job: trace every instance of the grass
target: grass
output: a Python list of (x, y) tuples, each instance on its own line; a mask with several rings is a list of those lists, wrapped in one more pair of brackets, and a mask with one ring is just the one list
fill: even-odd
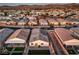
[(22, 55), (22, 53), (12, 53), (12, 55)]
[(25, 49), (21, 47), (19, 48), (20, 47), (16, 48), (15, 47), (15, 51), (23, 51)]
[(50, 51), (48, 50), (29, 50), (29, 53), (27, 54), (32, 55), (49, 55), (50, 53)]
[[(50, 55), (50, 51), (48, 50), (29, 50), (28, 53), (30, 55)], [(24, 51), (24, 48), (22, 47), (17, 47), (17, 49), (16, 47), (14, 51), (17, 51), (16, 53), (14, 52), (13, 51), (12, 55), (22, 55), (24, 53), (20, 52), (17, 52), (20, 51)], [(12, 47), (8, 47), (6, 48), (10, 51), (12, 51), (13, 48)]]
[(71, 55), (76, 54), (73, 50), (72, 50), (68, 50), (69, 54), (73, 54)]
[(7, 47), (7, 50), (10, 51), (14, 48), (11, 47)]

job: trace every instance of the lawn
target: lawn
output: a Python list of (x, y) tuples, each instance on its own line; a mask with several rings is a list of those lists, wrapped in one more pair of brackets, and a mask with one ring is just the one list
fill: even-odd
[(32, 55), (49, 55), (50, 53), (50, 51), (48, 50), (29, 50), (29, 53), (27, 54)]

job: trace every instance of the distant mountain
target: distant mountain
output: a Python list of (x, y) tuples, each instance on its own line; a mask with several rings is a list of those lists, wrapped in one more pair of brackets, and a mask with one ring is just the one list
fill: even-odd
[(22, 9), (27, 9), (25, 10), (30, 9), (43, 9), (56, 8), (70, 8), (74, 9), (78, 8), (79, 10), (79, 4), (77, 3), (78, 4), (74, 3), (71, 4), (67, 3), (69, 4), (64, 4), (60, 3), (62, 4), (52, 4), (40, 5), (23, 5), (11, 6), (6, 5), (8, 6), (4, 5), (5, 6), (0, 6), (0, 10), (10, 9), (8, 10), (15, 9), (15, 10)]

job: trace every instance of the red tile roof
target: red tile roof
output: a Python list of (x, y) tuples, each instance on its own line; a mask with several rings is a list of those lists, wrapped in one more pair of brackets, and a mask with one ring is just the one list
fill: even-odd
[(71, 36), (72, 32), (70, 32), (70, 31), (63, 28), (56, 28), (54, 31), (55, 33), (63, 44), (68, 45), (79, 45), (79, 40), (74, 38), (74, 37)]

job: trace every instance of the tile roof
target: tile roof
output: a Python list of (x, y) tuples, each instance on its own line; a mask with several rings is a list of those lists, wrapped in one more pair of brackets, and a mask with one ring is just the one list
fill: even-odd
[(57, 20), (53, 19), (48, 19), (49, 22), (59, 22)]
[(0, 30), (0, 41), (2, 41), (6, 40), (6, 38), (14, 31), (12, 29), (4, 28)]
[(54, 30), (57, 35), (60, 39), (63, 44), (68, 45), (79, 45), (79, 40), (74, 38), (74, 37), (71, 36), (72, 32), (63, 28), (57, 28)]
[(79, 28), (72, 28), (69, 30), (71, 30), (76, 33), (79, 34)]
[[(15, 38), (18, 38), (25, 41), (26, 42), (27, 39), (30, 32), (30, 31), (29, 29), (19, 29), (15, 31), (8, 39), (5, 43), (8, 43), (8, 41), (10, 41), (10, 40), (14, 40)], [(10, 44), (11, 42), (9, 42)], [(16, 40), (15, 40), (16, 41)], [(20, 41), (20, 40), (19, 41)], [(17, 42), (16, 43), (17, 43)]]
[(59, 19), (55, 19), (59, 22), (70, 22), (70, 21), (62, 19), (63, 18), (57, 18)]
[(45, 34), (41, 33), (41, 30), (39, 29), (33, 29), (31, 34), (30, 41), (31, 42), (38, 40), (47, 41), (48, 43), (48, 38)]
[(64, 41), (66, 41), (72, 39), (74, 38), (70, 35), (71, 33), (67, 30), (63, 28), (58, 28), (54, 30), (63, 40)]

